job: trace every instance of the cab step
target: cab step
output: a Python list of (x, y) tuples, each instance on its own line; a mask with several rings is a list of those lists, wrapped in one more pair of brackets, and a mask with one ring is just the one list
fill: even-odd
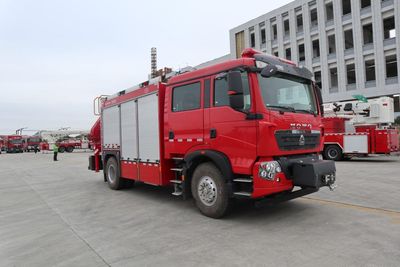
[(170, 180), (171, 183), (176, 184), (180, 184), (178, 185), (182, 184), (183, 181), (181, 180)]
[(235, 182), (246, 183), (253, 183), (253, 180), (249, 178), (236, 178), (232, 180)]
[(172, 171), (181, 172), (183, 171), (183, 168), (171, 168), (170, 170)]
[(240, 191), (242, 192), (235, 192), (232, 194), (236, 197), (251, 197), (251, 193), (250, 192), (246, 192)]

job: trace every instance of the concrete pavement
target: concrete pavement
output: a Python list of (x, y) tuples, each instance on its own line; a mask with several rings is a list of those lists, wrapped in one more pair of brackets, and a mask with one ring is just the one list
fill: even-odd
[(399, 266), (400, 259), (400, 157), (386, 157), (337, 163), (339, 189), (332, 193), (326, 188), (315, 194), (275, 206), (256, 209), (248, 202), (239, 202), (230, 216), (219, 221), (201, 215), (190, 200), (186, 201), (173, 197), (170, 190), (141, 184), (133, 188), (121, 191), (111, 191), (103, 181), (102, 175), (87, 171), (87, 153), (59, 154), (60, 161), (52, 162), (52, 154), (0, 154), (0, 266), (169, 266), (183, 265), (188, 266), (252, 266), (256, 265), (281, 266)]

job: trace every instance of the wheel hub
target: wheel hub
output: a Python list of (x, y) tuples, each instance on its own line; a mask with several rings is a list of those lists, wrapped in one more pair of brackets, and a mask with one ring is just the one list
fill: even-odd
[(334, 149), (330, 149), (328, 152), (328, 153), (331, 158), (335, 158), (337, 155), (337, 151)]
[(110, 165), (108, 169), (108, 178), (111, 183), (113, 183), (115, 181), (116, 177), (116, 173), (115, 169), (113, 165)]
[(203, 176), (200, 180), (200, 181), (198, 185), (198, 192), (199, 198), (203, 204), (207, 206), (211, 206), (216, 202), (217, 198), (217, 189), (216, 185), (214, 181), (211, 177), (207, 176)]

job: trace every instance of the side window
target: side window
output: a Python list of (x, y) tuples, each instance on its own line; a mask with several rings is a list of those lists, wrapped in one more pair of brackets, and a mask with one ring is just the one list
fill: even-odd
[[(216, 78), (214, 82), (214, 105), (215, 107), (224, 106), (228, 106), (230, 105), (228, 92), (228, 82), (226, 76), (221, 78)], [(248, 74), (247, 72), (243, 72), (241, 76), (242, 76), (243, 95), (244, 99), (244, 110), (248, 110), (251, 106), (251, 102), (249, 84)]]
[(187, 84), (187, 85), (180, 86), (173, 88), (172, 107), (172, 111), (175, 112), (190, 110), (199, 109), (200, 107), (200, 103), (201, 91), (200, 82), (196, 82), (198, 83)]
[(214, 105), (215, 107), (224, 106), (229, 106), (228, 87), (228, 83), (226, 77), (222, 77), (224, 78), (219, 78), (215, 79), (214, 86)]

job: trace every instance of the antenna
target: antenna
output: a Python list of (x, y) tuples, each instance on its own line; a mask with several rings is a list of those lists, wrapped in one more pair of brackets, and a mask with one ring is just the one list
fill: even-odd
[(151, 77), (154, 78), (157, 76), (157, 49), (156, 47), (152, 47), (151, 50)]

